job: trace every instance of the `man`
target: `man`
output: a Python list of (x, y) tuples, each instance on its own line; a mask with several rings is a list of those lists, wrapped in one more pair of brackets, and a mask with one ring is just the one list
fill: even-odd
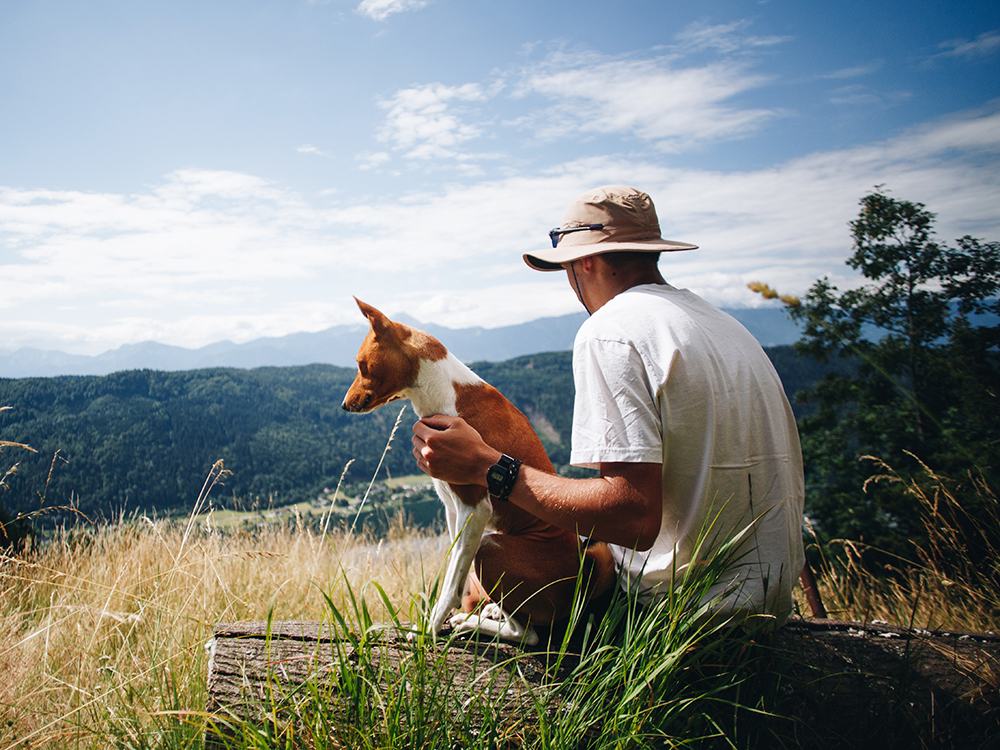
[[(551, 231), (552, 248), (523, 256), (528, 266), (541, 271), (565, 270), (571, 286), (591, 316), (580, 328), (574, 346), (575, 405), (571, 463), (599, 469), (600, 477), (577, 479), (548, 475), (504, 458), (459, 418), (428, 416), (413, 426), (414, 455), (422, 471), (451, 483), (487, 485), (487, 473), (503, 476), (510, 501), (555, 525), (611, 544), (624, 584), (647, 599), (664, 592), (693, 559), (700, 536), (708, 540), (701, 559), (729, 540), (738, 539), (739, 556), (705, 601), (717, 600), (713, 612), (736, 622), (750, 615), (769, 614), (780, 626), (792, 611), (791, 592), (804, 564), (801, 530), (804, 490), (801, 453), (794, 419), (776, 372), (758, 343), (738, 322), (690, 292), (667, 285), (657, 266), (660, 253), (697, 249), (695, 245), (663, 240), (650, 196), (627, 186), (604, 186), (584, 195), (569, 206), (560, 228)], [(486, 591), (498, 584), (491, 566), (476, 558)]]

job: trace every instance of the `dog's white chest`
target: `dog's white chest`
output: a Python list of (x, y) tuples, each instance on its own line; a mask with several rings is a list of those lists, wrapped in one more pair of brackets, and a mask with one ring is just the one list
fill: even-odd
[(483, 383), (481, 379), (459, 360), (449, 353), (444, 359), (433, 361), (421, 360), (417, 378), (414, 384), (400, 394), (410, 399), (413, 409), (419, 417), (437, 414), (452, 416), (458, 416), (456, 386)]

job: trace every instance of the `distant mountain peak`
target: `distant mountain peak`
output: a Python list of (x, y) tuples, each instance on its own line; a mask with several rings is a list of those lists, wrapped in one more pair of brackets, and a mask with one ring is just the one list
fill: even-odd
[[(356, 323), (336, 326), (317, 332), (300, 332), (278, 337), (263, 337), (239, 344), (223, 340), (194, 350), (150, 341), (124, 345), (95, 356), (75, 355), (26, 347), (10, 353), (0, 352), (0, 377), (15, 378), (66, 375), (103, 375), (122, 370), (146, 369), (174, 371), (221, 367), (252, 368), (266, 366), (289, 366), (322, 363), (352, 368), (367, 325), (362, 320)], [(462, 361), (504, 361), (518, 356), (571, 349), (576, 333), (587, 314), (581, 312), (564, 316), (543, 318), (521, 324), (490, 329), (479, 327), (456, 329), (421, 322), (404, 313), (393, 315), (394, 319), (437, 336)], [(799, 337), (798, 330), (781, 308), (728, 309), (765, 347), (791, 343)]]

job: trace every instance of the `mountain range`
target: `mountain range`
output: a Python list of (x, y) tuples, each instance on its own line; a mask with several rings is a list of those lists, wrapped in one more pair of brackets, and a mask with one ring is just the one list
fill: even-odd
[[(224, 341), (193, 349), (152, 342), (125, 345), (95, 356), (77, 355), (25, 347), (12, 351), (0, 351), (0, 378), (46, 377), (65, 375), (101, 375), (130, 370), (184, 371), (214, 367), (253, 368), (267, 366), (293, 366), (319, 363), (353, 368), (355, 356), (367, 329), (366, 323), (330, 327), (320, 332), (302, 332), (279, 337), (264, 337), (240, 344)], [(582, 312), (565, 316), (544, 318), (517, 325), (488, 329), (480, 327), (457, 329), (422, 323), (402, 314), (395, 319), (425, 331), (436, 337), (463, 361), (503, 361), (523, 355), (572, 349), (575, 334), (587, 315)], [(800, 338), (798, 329), (781, 308), (743, 308), (726, 310), (738, 320), (766, 347), (789, 344)]]

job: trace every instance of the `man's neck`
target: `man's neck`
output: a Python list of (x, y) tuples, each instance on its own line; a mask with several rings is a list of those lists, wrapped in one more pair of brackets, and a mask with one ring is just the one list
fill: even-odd
[(608, 277), (608, 290), (610, 295), (608, 300), (632, 288), (645, 285), (666, 285), (667, 282), (664, 280), (658, 269), (653, 269), (647, 272), (627, 274), (620, 273), (612, 274)]
[(594, 290), (593, 301), (597, 303), (591, 312), (595, 312), (616, 296), (632, 288), (649, 284), (660, 285), (667, 285), (659, 271), (658, 267), (641, 268), (618, 267), (605, 263), (602, 259), (595, 268), (596, 276)]

